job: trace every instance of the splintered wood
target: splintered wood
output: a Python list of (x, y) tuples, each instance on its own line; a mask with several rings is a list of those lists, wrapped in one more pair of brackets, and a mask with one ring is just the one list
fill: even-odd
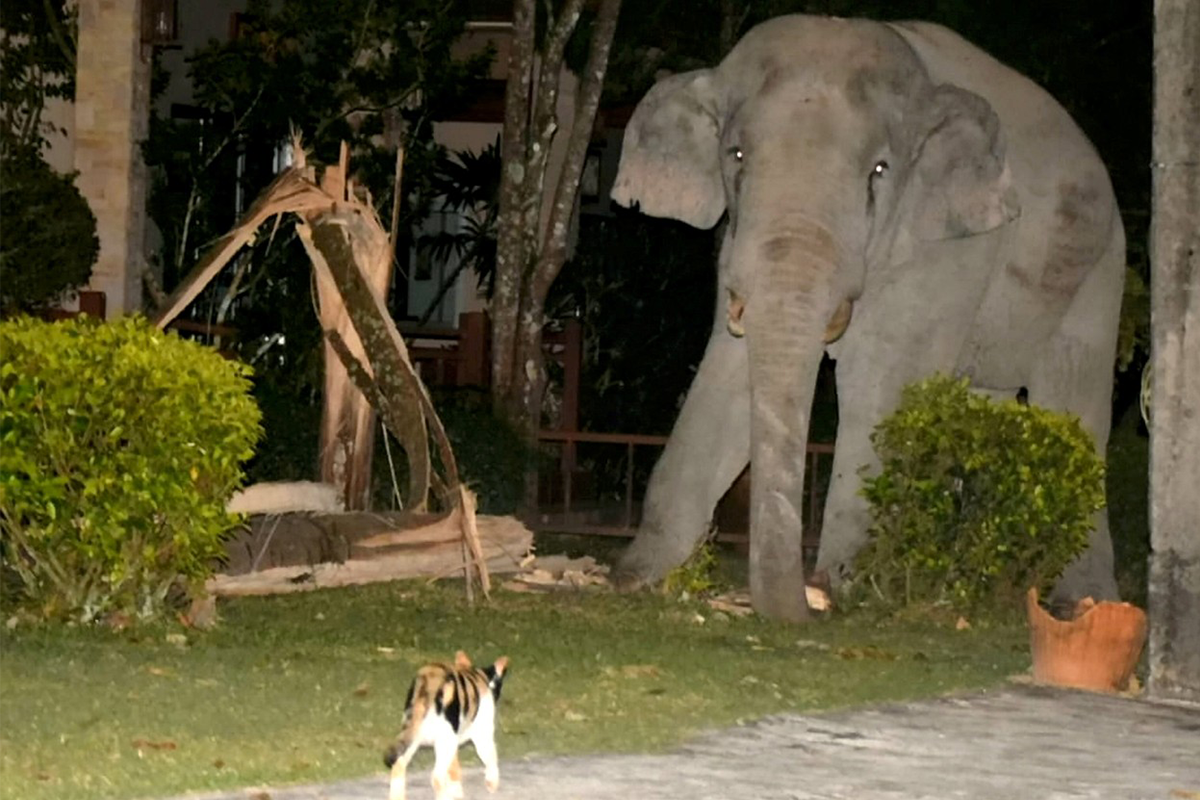
[[(369, 493), (375, 413), (403, 448), (408, 464), (407, 510), (421, 512), (431, 507), (450, 510), (440, 522), (455, 532), (453, 557), (429, 551), (275, 567), (237, 576), (217, 576), (211, 590), (221, 593), (254, 593), (360, 583), (397, 577), (462, 572), (469, 600), (474, 598), (475, 580), (486, 597), (491, 589), (489, 572), (528, 552), (532, 536), (522, 527), (520, 541), (489, 538), (489, 527), (476, 520), (474, 496), (461, 484), (452, 448), (426, 389), (413, 367), (404, 342), (387, 309), (385, 298), (393, 261), (395, 231), (385, 232), (369, 196), (355, 187), (350, 173), (348, 148), (343, 142), (338, 163), (325, 168), (318, 179), (296, 135), (292, 144), (296, 162), (267, 187), (235, 227), (217, 242), (163, 305), (154, 320), (162, 328), (183, 310), (269, 219), (294, 215), (296, 232), (314, 269), (320, 304), (319, 318), (325, 337), (325, 403), (320, 433), (321, 482), (336, 487), (343, 508), (364, 509)], [(266, 492), (239, 498), (240, 504), (267, 503)], [(404, 154), (398, 153), (395, 195), (400, 198), (400, 178)], [(432, 442), (442, 474), (433, 471)], [(501, 552), (489, 552), (489, 545), (500, 547)]]
[[(404, 515), (402, 520), (364, 513), (307, 518), (308, 534), (288, 533), (269, 558), (263, 559), (261, 549), (272, 532), (268, 524), (262, 524), (258, 532), (244, 535), (230, 545), (230, 574), (218, 574), (207, 583), (208, 592), (220, 596), (236, 596), (287, 593), (408, 578), (457, 577), (469, 566), (490, 585), (490, 574), (517, 572), (532, 549), (533, 535), (520, 521), (511, 517), (475, 516), (472, 528), (471, 560), (463, 560), (464, 513), (459, 507), (444, 515)], [(258, 562), (267, 564), (263, 569), (250, 570)]]
[(326, 167), (319, 177), (296, 136), (292, 144), (296, 161), (264, 190), (230, 232), (217, 241), (154, 315), (155, 324), (164, 329), (211, 281), (242, 247), (254, 242), (260, 228), (273, 219), (276, 230), (285, 216), (294, 217), (297, 234), (313, 264), (320, 305), (319, 317), (326, 340), (324, 406), (320, 432), (321, 480), (338, 488), (345, 508), (363, 508), (369, 481), (374, 412), (379, 413), (404, 450), (410, 466), (406, 507), (415, 510), (425, 509), (433, 481), (427, 427), (432, 431), (445, 470), (443, 508), (455, 503), (458, 477), (448, 442), (383, 300), (391, 271), (393, 246), (369, 199), (351, 180), (348, 151), (344, 145), (338, 164)]
[(521, 572), (501, 586), (508, 591), (524, 593), (539, 593), (555, 591), (601, 588), (605, 589), (611, 587), (608, 578), (609, 567), (588, 556), (573, 559), (563, 555), (549, 555), (527, 558), (522, 564)]
[[(732, 590), (706, 600), (707, 604), (716, 611), (722, 612), (735, 616), (748, 616), (754, 613), (751, 601), (750, 592), (746, 590)], [(832, 602), (828, 593), (823, 589), (809, 584), (805, 589), (807, 603), (811, 610), (820, 612), (829, 611), (832, 607)]]

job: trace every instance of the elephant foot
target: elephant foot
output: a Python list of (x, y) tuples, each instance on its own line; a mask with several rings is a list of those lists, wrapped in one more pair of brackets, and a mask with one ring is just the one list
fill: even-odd
[(620, 556), (613, 568), (610, 579), (618, 591), (627, 592), (650, 588), (661, 582), (671, 570), (685, 562), (694, 551), (699, 537), (672, 536), (669, 532), (654, 528), (643, 527), (629, 546)]
[(666, 574), (658, 574), (651, 563), (635, 550), (636, 540), (618, 559), (610, 574), (610, 583), (618, 593), (631, 593), (647, 589), (660, 582)]
[(634, 573), (628, 573), (614, 569), (610, 576), (610, 583), (615, 591), (619, 593), (633, 593), (645, 590), (651, 588), (652, 582), (645, 579), (641, 576)]
[(1080, 600), (1090, 596), (1095, 602), (1107, 601), (1116, 601), (1120, 600), (1111, 560), (1108, 549), (1093, 545), (1065, 569), (1047, 599), (1047, 603), (1053, 614), (1063, 610), (1069, 614)]

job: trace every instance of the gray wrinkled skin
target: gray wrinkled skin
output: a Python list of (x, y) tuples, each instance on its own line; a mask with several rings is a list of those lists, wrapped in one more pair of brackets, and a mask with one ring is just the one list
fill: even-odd
[[(757, 610), (782, 619), (805, 619), (800, 552), (805, 445), (817, 367), (826, 352), (836, 360), (840, 427), (817, 564), (837, 582), (864, 541), (869, 512), (859, 495), (859, 467), (877, 465), (868, 437), (875, 424), (896, 406), (902, 386), (938, 371), (970, 376), (975, 386), (996, 396), (1013, 396), (1024, 386), (1032, 403), (1078, 414), (1103, 453), (1109, 432), (1111, 383), (1124, 271), (1124, 235), (1107, 172), (1091, 145), (1061, 107), (1040, 88), (944, 28), (926, 23), (890, 23), (797, 16), (780, 17), (752, 29), (718, 67), (669, 77), (646, 94), (629, 124), (613, 197), (617, 202), (707, 228), (728, 215), (718, 273), (720, 304), (707, 350), (648, 490), (640, 533), (617, 567), (624, 587), (653, 582), (687, 558), (707, 529), (715, 504), (749, 461), (751, 468), (751, 590)], [(1088, 550), (1060, 580), (1058, 598), (1116, 598), (1107, 518), (1099, 514)], [(824, 331), (848, 300), (854, 311), (842, 337), (826, 346)]]

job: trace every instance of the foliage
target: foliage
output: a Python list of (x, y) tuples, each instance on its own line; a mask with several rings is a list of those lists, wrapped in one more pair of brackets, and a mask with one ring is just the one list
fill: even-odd
[(998, 404), (969, 390), (968, 381), (938, 375), (905, 388), (899, 408), (877, 426), (871, 438), (881, 462), (880, 474), (864, 478), (863, 495), (870, 501), (873, 520), (869, 541), (856, 560), (857, 581), (871, 586), (884, 602), (947, 601), (958, 607), (1004, 606), (1033, 584), (1045, 591), (1066, 565), (1085, 548), (1093, 513), (1104, 506), (1104, 464), (1077, 418), (1009, 400)]
[[(356, 183), (367, 188), (385, 220), (390, 219), (397, 144), (406, 147), (397, 252), (408, 253), (406, 232), (428, 212), (432, 169), (442, 150), (433, 141), (433, 123), (462, 102), (491, 59), (490, 50), (461, 60), (451, 55), (451, 45), (462, 35), (467, 3), (436, 0), (383, 4), (368, 0), (253, 0), (239, 19), (239, 34), (233, 41), (213, 42), (187, 56), (194, 92), (194, 118), (152, 117), (145, 153), (154, 177), (149, 210), (162, 236), (163, 287), (172, 289), (216, 237), (221, 236), (287, 159), (290, 131), (299, 131), (315, 162), (335, 163), (342, 140), (349, 144)], [(193, 317), (236, 325), (239, 355), (256, 369), (255, 393), (264, 407), (267, 445), (251, 468), (257, 479), (310, 477), (316, 428), (298, 426), (294, 420), (316, 418), (320, 404), (321, 352), (310, 263), (290, 224), (258, 237), (185, 313)]]
[(705, 540), (695, 551), (689, 559), (669, 572), (663, 581), (662, 591), (666, 596), (685, 599), (700, 598), (716, 589), (720, 585), (716, 575), (718, 564), (715, 543)]
[(712, 231), (700, 231), (678, 221), (653, 219), (637, 213), (620, 211), (613, 217), (582, 216), (577, 249), (549, 297), (547, 314), (556, 318), (578, 317), (583, 323), (584, 353), (582, 384), (590, 388), (581, 399), (584, 429), (599, 431), (633, 430), (648, 433), (668, 433), (708, 340), (715, 306), (715, 239)]
[[(588, 431), (669, 434), (710, 334), (715, 303), (714, 232), (700, 231), (678, 221), (651, 218), (639, 213), (620, 210), (613, 216), (581, 215), (575, 254), (565, 267), (547, 300), (546, 315), (552, 319), (578, 318), (582, 325), (583, 348), (580, 406), (580, 428)], [(581, 445), (577, 451), (600, 492), (622, 496), (626, 474), (626, 449), (603, 445)], [(661, 451), (654, 447), (635, 448), (635, 484), (642, 487)]]
[(0, 120), (0, 159), (11, 157), (15, 153), (36, 154), (46, 142), (46, 135), (55, 129), (42, 118), (48, 98), (71, 99), (74, 93), (75, 61), (77, 30), (77, 8), (70, 0), (6, 0), (0, 7)]
[(477, 495), (479, 512), (490, 514), (509, 514), (515, 511), (521, 498), (523, 469), (533, 455), (509, 424), (495, 414), (485, 393), (469, 390), (438, 391), (434, 399), (435, 407), (449, 438), (463, 482)]
[(1117, 371), (1123, 372), (1136, 362), (1142, 362), (1148, 357), (1150, 338), (1150, 303), (1149, 290), (1140, 272), (1130, 266), (1126, 271), (1122, 307), (1118, 333), (1117, 358)]
[(1150, 550), (1149, 515), (1149, 440), (1137, 410), (1134, 406), (1115, 420), (1108, 444), (1106, 477), (1108, 512), (1117, 584), (1121, 598), (1145, 609), (1147, 601), (1147, 573)]
[[(5, 723), (0, 732), (0, 800), (40, 800), (163, 797), (362, 777), (378, 767), (378, 754), (398, 733), (406, 684), (419, 664), (464, 650), (478, 662), (508, 654), (514, 667), (497, 715), (502, 768), (523, 756), (664, 751), (705, 732), (768, 715), (908, 700), (1002, 685), (1006, 676), (1028, 667), (1027, 633), (1023, 626), (956, 629), (921, 618), (882, 625), (864, 615), (838, 616), (803, 631), (754, 617), (722, 619), (703, 606), (678, 603), (654, 594), (574, 593), (531, 595), (495, 590), (489, 604), (468, 607), (459, 581), (411, 581), (266, 597), (221, 599), (221, 624), (212, 632), (149, 629), (118, 636), (92, 629), (0, 629), (4, 675), (0, 691)], [(432, 757), (424, 750), (409, 775), (424, 780)], [(482, 797), (482, 785), (468, 786), (468, 796)], [(61, 758), (64, 736), (72, 757)]]
[(82, 318), (51, 324), (26, 318), (0, 323), (0, 342), (6, 358), (0, 372), (0, 542), (4, 568), (19, 573), (24, 589), (23, 606), (44, 618), (90, 622), (110, 612), (146, 620), (163, 612), (168, 591), (180, 581), (193, 586), (210, 574), (212, 559), (222, 553), (221, 539), (235, 522), (223, 506), (242, 478), (240, 463), (249, 458), (259, 433), (259, 413), (249, 396), (249, 370), (201, 346), (159, 331), (143, 320), (127, 317), (106, 325)]
[[(430, 173), (441, 149), (433, 142), (432, 123), (463, 100), (473, 80), (482, 76), (493, 54), (489, 50), (465, 59), (453, 58), (450, 51), (465, 23), (465, 2), (376, 3), (371, 0), (287, 0), (281, 3), (253, 0), (239, 20), (238, 36), (230, 42), (212, 42), (187, 57), (194, 94), (193, 118), (167, 118), (154, 113), (145, 155), (154, 172), (150, 211), (164, 238), (163, 255), (164, 286), (169, 290), (192, 265), (205, 244), (222, 234), (289, 158), (288, 145), (293, 130), (301, 134), (316, 162), (336, 163), (341, 142), (349, 144), (356, 184), (367, 187), (385, 220), (391, 215), (396, 146), (406, 148), (401, 220), (405, 228), (427, 213)], [(243, 285), (234, 312), (276, 314), (268, 298), (257, 293), (268, 283), (295, 277), (259, 276), (271, 256), (304, 261), (303, 251), (288, 236), (283, 243), (264, 236), (249, 252), (251, 279)], [(291, 293), (306, 295), (307, 275)]]
[(99, 251), (95, 217), (71, 177), (58, 174), (34, 152), (22, 151), (0, 158), (0, 217), (3, 221), (3, 236), (0, 240), (0, 274), (4, 275), (0, 289), (0, 316), (9, 316), (18, 311), (31, 312), (47, 306), (88, 281)]
[(446, 279), (419, 322), (423, 325), (464, 270), (469, 267), (475, 272), (478, 287), (485, 290), (489, 299), (494, 292), (496, 255), (499, 180), (500, 176), (500, 141), (499, 137), (480, 152), (461, 151), (445, 154), (437, 161), (432, 177), (431, 192), (441, 199), (443, 209), (462, 213), (464, 229), (454, 233), (446, 231), (420, 237), (418, 246), (428, 251), (431, 258), (444, 262), (456, 257), (458, 266)]

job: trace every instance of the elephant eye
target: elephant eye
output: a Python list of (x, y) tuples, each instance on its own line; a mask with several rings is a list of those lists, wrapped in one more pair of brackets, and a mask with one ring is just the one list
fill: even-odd
[(886, 160), (879, 160), (871, 170), (869, 177), (867, 189), (868, 195), (868, 212), (873, 212), (875, 205), (875, 191), (876, 181), (884, 176), (890, 167)]
[(728, 152), (736, 161), (741, 162), (744, 158), (744, 154), (743, 150), (739, 147), (734, 147), (729, 148)]

